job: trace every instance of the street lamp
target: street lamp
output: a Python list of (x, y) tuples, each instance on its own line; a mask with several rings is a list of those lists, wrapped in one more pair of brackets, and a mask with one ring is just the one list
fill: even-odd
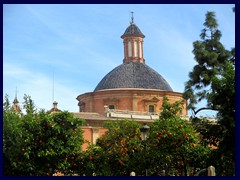
[[(145, 124), (146, 125), (143, 125), (140, 129), (141, 134), (141, 138), (144, 144), (144, 149), (146, 153), (146, 141), (148, 137), (148, 132), (150, 129), (150, 127)], [(145, 167), (146, 169), (145, 170), (146, 174), (145, 174), (147, 177), (147, 168)], [(146, 167), (148, 165), (145, 164)]]
[(149, 126), (145, 124), (146, 125), (143, 125), (140, 129), (142, 141), (146, 142), (145, 141), (147, 140), (148, 136), (148, 132), (150, 128)]

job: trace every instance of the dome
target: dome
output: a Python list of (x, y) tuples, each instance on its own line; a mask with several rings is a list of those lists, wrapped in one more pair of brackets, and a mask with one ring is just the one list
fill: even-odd
[(131, 23), (127, 28), (124, 33), (121, 37), (123, 38), (124, 36), (131, 35), (135, 35), (140, 36), (144, 38), (145, 36), (144, 35), (138, 27), (138, 26), (133, 23)]
[(105, 89), (126, 88), (138, 88), (151, 89), (155, 89), (169, 91), (173, 91), (169, 84), (168, 83), (161, 75), (151, 68), (145, 64), (144, 63), (136, 62), (127, 62), (129, 63), (124, 63), (116, 67), (103, 78), (96, 87), (94, 91), (104, 90)]

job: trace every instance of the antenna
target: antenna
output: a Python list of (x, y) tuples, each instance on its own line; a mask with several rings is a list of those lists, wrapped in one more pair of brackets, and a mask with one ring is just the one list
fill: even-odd
[(15, 98), (16, 100), (17, 98), (17, 88), (16, 86)]
[(54, 102), (54, 69), (53, 71), (53, 83), (52, 96), (52, 102)]

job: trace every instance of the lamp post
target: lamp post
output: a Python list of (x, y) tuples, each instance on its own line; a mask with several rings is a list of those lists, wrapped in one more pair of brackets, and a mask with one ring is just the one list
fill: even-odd
[[(141, 134), (141, 138), (144, 144), (144, 149), (146, 153), (146, 141), (148, 137), (148, 132), (150, 129), (150, 127), (145, 124), (146, 125), (143, 125), (140, 129)], [(147, 177), (147, 166), (145, 162), (145, 174)]]

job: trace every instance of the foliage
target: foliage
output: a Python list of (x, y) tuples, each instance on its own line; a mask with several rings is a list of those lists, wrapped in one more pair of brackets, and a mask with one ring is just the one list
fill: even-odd
[[(105, 123), (105, 127), (109, 129), (103, 136), (98, 139), (97, 144), (101, 149), (104, 153), (106, 157), (106, 164), (108, 168), (108, 174), (115, 175), (125, 175), (129, 176), (130, 172), (133, 171), (138, 174), (142, 173), (141, 168), (139, 163), (140, 153), (138, 152), (142, 152), (142, 143), (139, 130), (140, 126), (137, 122), (133, 121), (123, 120), (118, 121)], [(100, 172), (101, 175), (105, 175), (104, 172)]]
[[(215, 94), (211, 94), (211, 98), (216, 106), (218, 106), (219, 111), (218, 116), (218, 124), (211, 124), (206, 121), (205, 122), (195, 123), (198, 130), (202, 136), (202, 143), (207, 144), (218, 146), (218, 148), (225, 149), (232, 158), (232, 161), (234, 161), (235, 141), (234, 143), (235, 137), (234, 139), (235, 133), (235, 119), (234, 121), (235, 109), (234, 105), (235, 103), (235, 92), (234, 85), (235, 81), (234, 79), (235, 75), (234, 70), (234, 65), (230, 62), (226, 62), (225, 71), (221, 72), (220, 77), (215, 77), (212, 82), (216, 92)], [(194, 116), (193, 121), (199, 120), (200, 119)]]
[(165, 96), (164, 98), (163, 96), (163, 101), (161, 109), (161, 113), (159, 118), (162, 119), (166, 119), (178, 117), (178, 116), (181, 111), (183, 107), (183, 102), (181, 101), (177, 101), (171, 104), (167, 102), (170, 100)]
[(95, 145), (90, 145), (86, 151), (82, 153), (79, 159), (79, 166), (80, 168), (78, 174), (82, 175), (91, 176), (97, 175), (100, 176), (108, 176), (112, 175), (112, 171), (111, 173), (108, 162), (109, 158), (107, 153), (104, 151), (102, 147)]
[(22, 127), (21, 129), (22, 124), (20, 114), (15, 112), (11, 106), (8, 97), (8, 95), (5, 95), (5, 99), (3, 105), (3, 143), (4, 171), (4, 175), (15, 175), (16, 171), (12, 171), (13, 168), (17, 170), (17, 166), (18, 160), (19, 160), (18, 155), (22, 153), (21, 149), (22, 131)]
[(197, 168), (203, 168), (207, 167), (207, 162), (206, 160), (209, 154), (210, 148), (202, 145), (193, 127), (187, 121), (180, 119), (179, 115), (178, 115), (182, 108), (182, 102), (177, 102), (170, 104), (168, 98), (164, 97), (163, 101), (162, 112), (160, 116), (161, 119), (154, 121), (154, 123), (150, 125), (150, 131), (148, 140), (146, 142), (142, 142), (140, 135), (140, 124), (134, 121), (122, 120), (105, 123), (105, 126), (108, 130), (103, 136), (99, 138), (96, 145), (90, 146), (86, 152), (82, 156), (80, 160), (80, 174), (91, 175), (116, 175), (120, 176), (129, 175), (132, 170), (138, 175), (145, 175), (145, 171), (146, 169), (149, 175), (161, 175), (162, 170), (166, 170), (168, 174), (172, 173), (182, 175), (193, 174)]
[(92, 176), (93, 174), (100, 175), (129, 176), (130, 172), (133, 171), (138, 175), (145, 175), (145, 171), (146, 169), (149, 175), (161, 175), (162, 170), (166, 170), (166, 174), (191, 175), (195, 173), (197, 168), (206, 168), (208, 165), (207, 160), (210, 150), (208, 146), (204, 147), (199, 139), (194, 127), (184, 120), (180, 119), (179, 115), (177, 115), (181, 110), (182, 103), (178, 102), (170, 104), (168, 99), (164, 97), (162, 112), (163, 113), (159, 116), (164, 118), (153, 122), (150, 126), (149, 138), (146, 142), (142, 142), (140, 135), (140, 124), (134, 121), (124, 120), (120, 120), (112, 122), (108, 122), (104, 125), (108, 130), (104, 135), (97, 140), (97, 144), (90, 146), (86, 152), (82, 156), (80, 160), (80, 174), (83, 174)]
[(224, 48), (224, 47), (220, 41), (221, 36), (221, 32), (218, 28), (218, 24), (214, 12), (206, 12), (206, 18), (204, 24), (204, 28), (200, 36), (203, 41), (195, 41), (193, 44), (194, 50), (193, 48), (193, 53), (197, 62), (193, 69), (189, 74), (189, 78), (190, 78), (187, 82), (185, 86), (184, 98), (189, 100), (188, 108), (194, 110), (195, 114), (199, 111), (195, 111), (196, 107), (195, 106), (196, 104), (204, 99), (208, 100), (207, 101), (207, 105), (204, 109), (218, 110), (218, 108), (212, 100), (211, 95), (216, 93), (215, 87), (212, 84), (213, 79), (222, 71), (224, 66), (225, 66), (226, 62), (234, 58), (232, 53)]
[(205, 118), (201, 118), (195, 117), (193, 118), (192, 119), (192, 123), (199, 134), (200, 140), (201, 138), (201, 144), (204, 146), (213, 146), (217, 147), (218, 146), (221, 139), (223, 128), (219, 124), (213, 123), (207, 122), (209, 121)]
[[(218, 24), (214, 12), (207, 12), (203, 30), (200, 36), (203, 41), (196, 41), (193, 43), (194, 49), (193, 51), (197, 64), (189, 74), (189, 80), (185, 86), (184, 98), (189, 100), (188, 108), (194, 111), (195, 115), (200, 111), (205, 109), (218, 110), (217, 116), (218, 122), (216, 126), (208, 123), (203, 123), (197, 126), (197, 130), (200, 132), (202, 139), (202, 143), (206, 145), (208, 143), (217, 147), (218, 149), (211, 152), (210, 163), (216, 167), (217, 174), (222, 175), (235, 175), (235, 106), (235, 47), (230, 51), (226, 50), (220, 41), (221, 33), (218, 29)], [(203, 99), (207, 99), (207, 106), (196, 110), (195, 105)], [(199, 119), (194, 116), (193, 120)]]
[[(171, 173), (182, 175), (188, 175), (186, 174), (194, 175), (196, 168), (202, 168), (207, 166), (206, 161), (210, 151), (209, 147), (205, 147), (201, 144), (196, 131), (195, 131), (193, 126), (189, 124), (189, 122), (180, 118), (177, 114), (181, 109), (182, 104), (181, 102), (177, 102), (170, 104), (166, 98), (163, 102), (163, 111), (160, 116), (164, 118), (155, 121), (151, 126), (150, 137), (149, 135), (148, 144), (149, 160), (148, 164), (151, 164), (151, 169), (152, 173), (156, 174), (162, 170), (167, 170), (166, 174)], [(171, 109), (168, 116), (163, 112), (167, 111), (164, 108)], [(192, 169), (193, 171), (191, 172), (187, 169)], [(164, 117), (162, 113), (164, 113)]]
[(213, 85), (215, 88), (216, 93), (212, 95), (213, 102), (219, 107), (218, 119), (219, 119), (218, 123), (221, 129), (221, 134), (218, 136), (220, 140), (218, 146), (218, 150), (212, 155), (217, 157), (217, 162), (215, 158), (212, 159), (212, 163), (218, 167), (218, 175), (235, 175), (235, 91), (234, 87), (235, 81), (235, 71), (234, 66), (232, 62), (226, 62), (225, 70), (221, 73), (219, 78), (213, 78)]
[[(7, 97), (4, 103), (5, 104), (4, 109), (4, 156), (9, 163), (8, 166), (4, 167), (4, 171), (7, 175), (52, 175), (56, 170), (65, 173), (73, 173), (76, 168), (75, 158), (81, 153), (81, 145), (83, 144), (83, 140), (81, 127), (83, 120), (73, 117), (73, 114), (66, 111), (54, 113), (46, 112), (43, 110), (37, 111), (30, 96), (25, 95), (24, 98), (25, 102), (23, 107), (26, 108), (26, 114), (17, 114), (7, 106), (8, 102)], [(8, 167), (12, 171), (5, 171)], [(16, 137), (16, 139), (11, 139), (11, 137)]]

